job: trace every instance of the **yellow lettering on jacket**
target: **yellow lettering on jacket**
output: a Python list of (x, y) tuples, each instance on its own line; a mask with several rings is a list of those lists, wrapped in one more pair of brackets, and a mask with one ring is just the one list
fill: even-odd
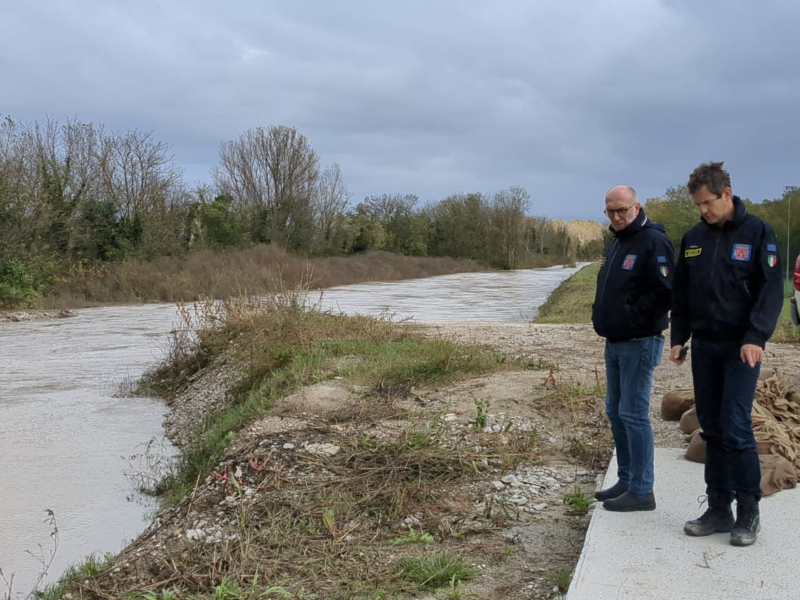
[(689, 248), (685, 250), (685, 256), (686, 258), (695, 257), (701, 254), (702, 248)]

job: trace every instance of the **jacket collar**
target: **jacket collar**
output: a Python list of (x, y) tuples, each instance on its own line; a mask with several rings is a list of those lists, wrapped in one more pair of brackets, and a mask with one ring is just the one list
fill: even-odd
[(648, 220), (643, 207), (641, 207), (637, 216), (629, 225), (620, 231), (616, 231), (611, 224), (608, 229), (613, 233), (614, 236), (620, 239), (624, 239), (631, 236), (640, 231), (645, 227), (648, 222)]
[(720, 228), (715, 225), (711, 225), (701, 218), (702, 222), (711, 227), (718, 229), (728, 229), (737, 228), (743, 221), (747, 215), (747, 211), (746, 207), (742, 201), (738, 196), (734, 195), (732, 199), (734, 207), (734, 214), (732, 219), (725, 222), (723, 226)]

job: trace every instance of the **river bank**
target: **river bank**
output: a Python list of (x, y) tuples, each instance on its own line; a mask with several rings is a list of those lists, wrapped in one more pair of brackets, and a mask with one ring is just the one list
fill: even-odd
[(0, 310), (0, 324), (8, 322), (22, 322), (36, 320), (55, 319), (75, 317), (78, 313), (73, 310), (61, 309), (63, 310), (16, 310), (12, 311)]
[(155, 593), (172, 597), (218, 597), (221, 585), (233, 597), (310, 598), (434, 598), (446, 590), (491, 598), (503, 596), (544, 598), (563, 588), (580, 550), (596, 473), (610, 456), (607, 432), (599, 426), (602, 385), (594, 378), (575, 378), (541, 358), (493, 350), (494, 336), (462, 344), (434, 328), (365, 317), (324, 315), (298, 311), (290, 300), (271, 307), (229, 306), (224, 327), (203, 333), (191, 352), (182, 338), (171, 355), (184, 357), (149, 375), (147, 389), (165, 394), (171, 407), (167, 430), (183, 448), (183, 460), (164, 490), (169, 507), (129, 547), (90, 576), (80, 571), (73, 581), (45, 596), (101, 597)]
[[(201, 333), (197, 347), (186, 336), (174, 338), (169, 361), (142, 381), (144, 389), (168, 398), (167, 432), (183, 450), (183, 460), (162, 487), (166, 507), (147, 530), (112, 560), (73, 573), (72, 580), (47, 592), (45, 597), (113, 597), (236, 598), (457, 598), (471, 593), (481, 598), (552, 598), (564, 592), (581, 550), (597, 476), (605, 470), (613, 448), (603, 410), (604, 382), (602, 343), (587, 323), (547, 324), (479, 322), (397, 323), (387, 319), (297, 313), (299, 296), (290, 296), (277, 306), (229, 305), (227, 314), (205, 314), (224, 326)], [(664, 358), (655, 375), (651, 418), (659, 447), (686, 447), (678, 425), (660, 419), (660, 397), (672, 388), (690, 386), (690, 369), (676, 367)], [(793, 345), (769, 344), (764, 365), (800, 374), (800, 354)], [(556, 311), (564, 298), (573, 304), (561, 313), (575, 316), (575, 294), (554, 294)], [(587, 277), (585, 269), (561, 286), (569, 288)]]
[[(613, 448), (603, 412), (602, 342), (587, 324), (540, 324), (458, 323), (379, 325), (367, 319), (358, 324), (374, 338), (419, 344), (376, 357), (351, 339), (346, 351), (327, 359), (305, 357), (297, 363), (310, 382), (275, 400), (271, 408), (232, 437), (208, 476), (192, 471), (191, 482), (141, 537), (77, 590), (84, 598), (167, 591), (175, 597), (212, 597), (223, 585), (233, 597), (250, 598), (253, 586), (267, 598), (382, 598), (442, 598), (454, 587), (482, 598), (551, 598), (560, 595), (580, 554), (597, 476), (605, 470)], [(242, 388), (242, 376), (230, 372), (230, 356), (198, 370), (170, 400), (174, 438), (192, 451), (191, 433), (206, 414), (224, 415)], [(659, 399), (669, 390), (690, 385), (690, 370), (665, 361), (655, 374), (651, 417), (658, 447), (686, 447), (679, 425), (661, 419)], [(787, 373), (800, 373), (800, 357), (795, 346), (771, 344), (764, 362)], [(448, 347), (451, 372), (437, 380), (419, 376), (442, 364), (441, 347)], [(436, 579), (439, 591), (410, 575), (418, 568), (448, 574)], [(469, 361), (461, 362), (453, 358), (466, 350)], [(416, 373), (413, 383), (397, 373)], [(217, 385), (217, 394), (208, 394), (209, 386)], [(287, 352), (285, 337), (278, 346)]]

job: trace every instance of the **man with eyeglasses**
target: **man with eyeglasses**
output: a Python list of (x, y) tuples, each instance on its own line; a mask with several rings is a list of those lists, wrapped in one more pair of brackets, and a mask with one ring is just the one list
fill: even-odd
[(649, 411), (653, 371), (660, 364), (665, 341), (663, 332), (668, 326), (667, 313), (669, 309), (674, 268), (674, 250), (663, 225), (649, 221), (633, 187), (621, 185), (608, 190), (605, 199), (605, 213), (609, 218), (613, 238), (605, 252), (598, 276), (595, 300), (592, 311), (593, 326), (597, 334), (606, 338), (605, 349), (606, 378), (607, 382), (606, 410), (615, 443), (618, 481), (613, 485), (594, 494), (607, 510), (621, 512), (654, 510), (656, 506), (654, 494), (654, 441)]
[[(690, 175), (688, 188), (702, 220), (684, 235), (677, 261), (672, 309), (671, 360), (679, 365), (683, 364), (686, 352), (685, 345), (691, 336), (691, 363), (697, 415), (706, 445), (705, 478), (708, 507), (702, 516), (685, 524), (684, 532), (693, 536), (704, 536), (719, 532), (730, 532), (730, 544), (747, 547), (755, 542), (760, 528), (759, 502), (761, 498), (759, 457), (752, 427), (751, 412), (765, 344), (774, 331), (783, 305), (783, 284), (776, 236), (768, 223), (748, 213), (742, 201), (732, 193), (730, 176), (721, 162), (700, 164)], [(738, 513), (734, 521), (731, 505), (735, 495)]]

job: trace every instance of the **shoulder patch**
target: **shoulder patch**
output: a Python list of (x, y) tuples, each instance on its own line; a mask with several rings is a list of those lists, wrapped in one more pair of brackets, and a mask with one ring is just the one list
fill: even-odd
[(775, 244), (767, 244), (767, 251), (770, 252), (777, 253), (777, 245)]
[(666, 256), (657, 256), (657, 262), (660, 263), (666, 263), (667, 261), (667, 260)]
[(686, 248), (684, 256), (687, 258), (695, 257), (700, 255), (702, 251), (702, 248), (698, 247), (693, 247), (691, 248)]
[(769, 267), (773, 267), (777, 264), (778, 260), (776, 255), (772, 254), (769, 254), (767, 258), (767, 263)]
[(748, 244), (734, 244), (731, 256), (732, 259), (738, 261), (749, 261), (751, 257), (752, 246)]

